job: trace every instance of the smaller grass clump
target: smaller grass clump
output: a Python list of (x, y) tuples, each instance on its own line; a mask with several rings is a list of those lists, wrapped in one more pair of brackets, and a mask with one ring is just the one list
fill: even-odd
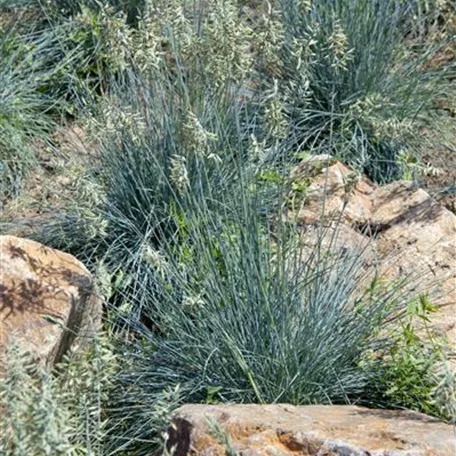
[(59, 105), (59, 101), (53, 98), (49, 94), (43, 93), (42, 89), (51, 76), (52, 72), (48, 65), (56, 56), (53, 50), (53, 38), (45, 34), (30, 34), (26, 36), (18, 36), (15, 32), (16, 21), (13, 17), (0, 24), (0, 178), (0, 200), (17, 195), (23, 181), (32, 167), (37, 165), (37, 153), (36, 142), (41, 141), (49, 141), (49, 135), (55, 125), (49, 113)]
[[(362, 252), (353, 252), (340, 256), (324, 249), (317, 243), (313, 250), (304, 252), (300, 244), (302, 234), (291, 224), (281, 224), (273, 215), (258, 210), (256, 196), (250, 194), (246, 187), (238, 188), (233, 199), (227, 198), (221, 203), (219, 211), (201, 209), (184, 215), (178, 243), (169, 242), (150, 250), (154, 287), (137, 288), (136, 292), (143, 295), (143, 312), (147, 317), (140, 326), (133, 318), (130, 328), (137, 340), (125, 344), (124, 352), (129, 361), (119, 376), (113, 401), (119, 406), (112, 416), (116, 436), (122, 437), (121, 426), (127, 424), (129, 436), (137, 454), (146, 454), (155, 443), (153, 405), (168, 388), (179, 391), (177, 403), (207, 402), (323, 404), (367, 401), (370, 380), (376, 372), (361, 365), (366, 352), (387, 350), (392, 342), (385, 334), (409, 297), (406, 286), (394, 286), (379, 293), (363, 292), (359, 287), (372, 273), (363, 267)], [(119, 313), (128, 328), (130, 314)]]
[(284, 0), (276, 3), (264, 16), (265, 27), (270, 30), (272, 51), (276, 63), (266, 65), (259, 75), (259, 85), (274, 86), (277, 108), (285, 114), (289, 125), (285, 136), (290, 145), (289, 150), (311, 151), (315, 153), (329, 153), (367, 173), (374, 181), (385, 182), (401, 178), (411, 157), (418, 157), (423, 149), (422, 125), (429, 126), (435, 112), (435, 100), (451, 90), (443, 75), (451, 69), (447, 66), (434, 66), (431, 70), (428, 64), (439, 48), (428, 43), (420, 47), (420, 52), (411, 52), (407, 46), (408, 24), (413, 11), (409, 2), (400, 3), (394, 0), (346, 0), (313, 2)]
[(37, 365), (30, 355), (24, 352), (17, 343), (10, 344), (4, 356), (0, 381), (0, 408), (2, 412), (0, 419), (0, 454), (10, 456), (43, 455), (104, 455), (104, 444), (106, 421), (104, 411), (116, 369), (116, 361), (105, 336), (94, 341), (93, 346), (84, 352), (69, 355), (57, 366), (54, 372)]

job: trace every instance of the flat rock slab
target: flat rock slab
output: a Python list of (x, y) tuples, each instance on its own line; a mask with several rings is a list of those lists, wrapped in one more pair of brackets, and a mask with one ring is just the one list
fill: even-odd
[(12, 236), (0, 236), (0, 367), (5, 348), (12, 339), (16, 339), (25, 350), (35, 356), (37, 360), (50, 364), (59, 359), (64, 352), (89, 340), (95, 329), (99, 327), (101, 316), (101, 302), (96, 298), (91, 274), (82, 264), (71, 255), (52, 249), (33, 241)]
[[(244, 456), (284, 456), (288, 455), (303, 456), (454, 456), (456, 452), (456, 436), (454, 427), (419, 413), (403, 411), (377, 410), (354, 406), (303, 406), (281, 405), (185, 405), (176, 411), (169, 433), (170, 437), (168, 449), (174, 448), (174, 456), (194, 455), (207, 456), (223, 456), (234, 453)], [(229, 440), (229, 447), (213, 434), (210, 423), (215, 421), (224, 431)]]

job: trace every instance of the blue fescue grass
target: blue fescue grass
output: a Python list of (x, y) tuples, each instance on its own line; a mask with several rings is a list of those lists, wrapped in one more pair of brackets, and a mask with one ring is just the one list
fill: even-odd
[[(147, 318), (140, 325), (131, 313), (119, 312), (119, 316), (133, 331), (134, 341), (125, 342), (123, 350), (128, 362), (119, 377), (119, 385), (113, 399), (116, 406), (112, 413), (113, 431), (121, 443), (125, 438), (141, 454), (146, 453), (156, 442), (153, 408), (165, 390), (178, 391), (173, 404), (200, 402), (272, 403), (280, 402), (297, 404), (346, 403), (367, 400), (369, 384), (373, 372), (363, 368), (362, 361), (372, 351), (383, 352), (391, 342), (385, 337), (388, 329), (410, 296), (403, 283), (383, 290), (369, 290), (369, 278), (376, 277), (372, 269), (365, 269), (362, 248), (339, 255), (317, 243), (312, 249), (304, 250), (301, 243), (304, 235), (293, 222), (280, 222), (274, 210), (264, 215), (264, 203), (245, 186), (241, 184), (234, 194), (223, 198), (219, 210), (209, 209), (199, 201), (197, 209), (183, 215), (178, 244), (175, 239), (156, 245), (154, 252), (160, 255), (160, 264), (151, 260), (149, 273), (154, 285), (139, 287), (136, 292), (144, 297), (142, 312)], [(123, 435), (121, 427), (127, 423), (129, 431)], [(278, 188), (278, 199), (283, 189)]]
[(45, 66), (53, 57), (47, 36), (31, 34), (25, 37), (19, 37), (15, 32), (16, 20), (8, 18), (0, 29), (0, 160), (0, 195), (2, 199), (16, 195), (28, 172), (36, 163), (36, 151), (31, 143), (32, 139), (38, 140), (48, 138), (53, 124), (48, 112), (59, 103), (40, 90), (50, 76), (51, 71)]
[(284, 33), (283, 57), (281, 72), (278, 77), (283, 106), (290, 121), (289, 140), (292, 148), (332, 154), (361, 169), (376, 181), (383, 182), (401, 178), (404, 172), (404, 155), (420, 155), (420, 145), (416, 138), (420, 131), (420, 122), (434, 110), (433, 102), (448, 90), (447, 82), (443, 77), (449, 68), (434, 67), (425, 71), (425, 65), (435, 55), (438, 48), (427, 43), (423, 52), (412, 54), (407, 47), (406, 37), (410, 32), (410, 21), (414, 11), (413, 3), (390, 0), (346, 0), (310, 2), (307, 9), (295, 0), (280, 0), (277, 4)]

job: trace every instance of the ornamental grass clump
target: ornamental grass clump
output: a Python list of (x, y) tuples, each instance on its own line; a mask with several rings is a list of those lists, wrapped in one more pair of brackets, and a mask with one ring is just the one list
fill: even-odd
[(15, 342), (9, 345), (4, 356), (0, 381), (0, 454), (10, 456), (43, 455), (93, 455), (100, 456), (105, 454), (106, 417), (105, 412), (108, 397), (116, 369), (116, 361), (105, 335), (95, 340), (92, 347), (84, 352), (67, 356), (52, 372), (41, 366)]
[(122, 276), (122, 290), (129, 298), (117, 293), (117, 305), (125, 308), (140, 319), (144, 296), (136, 290), (154, 286), (154, 272), (150, 262), (150, 251), (160, 251), (160, 243), (165, 239), (174, 239), (179, 224), (174, 216), (177, 212), (194, 210), (200, 201), (209, 198), (215, 202), (236, 183), (236, 172), (231, 159), (238, 155), (240, 166), (248, 155), (251, 115), (245, 105), (239, 102), (236, 92), (231, 86), (220, 87), (215, 95), (212, 91), (203, 92), (204, 83), (195, 72), (192, 79), (172, 81), (166, 67), (158, 70), (150, 69), (146, 79), (143, 69), (125, 72), (121, 80), (112, 82), (110, 94), (97, 106), (98, 110), (90, 123), (90, 129), (98, 146), (99, 162), (94, 164), (92, 178), (96, 184), (90, 186), (93, 191), (75, 205), (69, 201), (67, 207), (39, 223), (34, 222), (31, 236), (44, 243), (70, 252), (95, 269), (101, 260), (114, 278)]
[(151, 77), (146, 83), (133, 79), (129, 83), (129, 91), (125, 98), (141, 118), (141, 122), (128, 126), (100, 143), (104, 161), (107, 193), (103, 216), (107, 223), (107, 234), (102, 243), (112, 271), (121, 268), (128, 278), (124, 282), (129, 298), (121, 297), (121, 301), (128, 301), (129, 312), (140, 317), (147, 298), (140, 290), (155, 287), (155, 274), (151, 251), (161, 252), (161, 244), (171, 238), (177, 243), (177, 233), (181, 222), (176, 214), (191, 212), (198, 209), (199, 204), (210, 198), (216, 206), (223, 192), (229, 191), (235, 184), (235, 174), (230, 157), (246, 155), (247, 141), (240, 125), (247, 118), (243, 106), (238, 104), (235, 97), (226, 90), (214, 98), (209, 92), (204, 98), (192, 93), (192, 82), (185, 84), (186, 95), (181, 97), (180, 88), (171, 89), (158, 80)]
[(410, 5), (392, 0), (348, 0), (309, 2), (290, 0), (279, 0), (264, 13), (264, 23), (280, 24), (275, 35), (278, 41), (275, 47), (280, 58), (273, 66), (262, 66), (259, 58), (258, 85), (276, 86), (280, 89), (278, 95), (290, 124), (290, 131), (287, 137), (290, 150), (311, 151), (315, 153), (329, 153), (362, 170), (376, 181), (383, 182), (402, 177), (406, 164), (402, 158), (406, 154), (418, 155), (423, 142), (422, 125), (429, 126), (435, 107), (432, 103), (440, 96), (445, 97), (446, 83), (442, 76), (450, 69), (436, 66), (426, 70), (426, 65), (436, 53), (436, 46), (427, 44), (420, 53), (412, 53), (407, 49), (408, 19), (413, 11)]
[(397, 284), (378, 292), (363, 292), (361, 282), (367, 284), (374, 271), (364, 269), (363, 251), (350, 251), (339, 255), (317, 243), (313, 249), (304, 250), (301, 243), (304, 234), (291, 222), (279, 222), (275, 211), (268, 212), (259, 195), (245, 182), (218, 203), (218, 210), (199, 204), (199, 209), (179, 214), (178, 245), (170, 241), (160, 244), (161, 266), (155, 269), (153, 286), (138, 287), (136, 292), (142, 295), (144, 322), (140, 325), (128, 314), (121, 315), (126, 327), (130, 326), (136, 337), (122, 346), (129, 363), (120, 374), (113, 400), (118, 406), (112, 417), (115, 435), (122, 441), (122, 426), (127, 425), (132, 447), (140, 454), (148, 454), (155, 441), (152, 408), (164, 390), (179, 388), (177, 403), (209, 402), (314, 404), (321, 403), (344, 403), (365, 400), (372, 372), (361, 365), (366, 353), (385, 350), (391, 342), (384, 335), (410, 296), (406, 285)]
[(53, 60), (57, 59), (56, 46), (56, 37), (46, 33), (30, 33), (21, 37), (15, 32), (19, 19), (13, 16), (0, 21), (0, 201), (17, 195), (31, 169), (37, 165), (37, 147), (33, 144), (42, 141), (45, 145), (50, 143), (50, 134), (55, 125), (49, 113), (58, 111), (62, 104), (60, 100), (45, 92), (44, 88), (58, 67)]

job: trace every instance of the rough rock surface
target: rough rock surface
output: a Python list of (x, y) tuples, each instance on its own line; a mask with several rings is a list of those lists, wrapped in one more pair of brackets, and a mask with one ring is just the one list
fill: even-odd
[(399, 181), (379, 187), (366, 178), (350, 170), (339, 162), (335, 162), (326, 156), (317, 156), (302, 162), (291, 174), (295, 181), (307, 184), (299, 208), (294, 215), (306, 230), (321, 224), (326, 227), (336, 225), (335, 220), (340, 220), (336, 247), (341, 246), (348, 248), (368, 245), (370, 256), (375, 252), (376, 260), (381, 266), (384, 276), (390, 279), (412, 277), (423, 288), (428, 290), (434, 303), (442, 308), (431, 318), (435, 328), (446, 333), (452, 343), (456, 342), (456, 215), (440, 205), (424, 191), (411, 182)]
[(99, 326), (101, 319), (101, 303), (95, 294), (91, 275), (84, 265), (70, 255), (44, 246), (34, 241), (10, 236), (0, 236), (0, 362), (6, 346), (14, 337), (26, 351), (30, 352), (41, 362), (48, 364), (55, 362), (69, 348), (75, 348), (89, 340), (90, 336)]
[[(375, 410), (353, 406), (305, 406), (277, 405), (185, 405), (175, 412), (173, 424), (169, 431), (169, 442), (168, 449), (174, 448), (174, 456), (192, 455), (197, 456), (222, 456), (232, 453), (245, 456), (454, 456), (456, 449), (456, 440), (454, 427), (421, 414), (403, 411)], [(215, 436), (208, 423), (215, 420), (230, 438), (230, 449)]]

